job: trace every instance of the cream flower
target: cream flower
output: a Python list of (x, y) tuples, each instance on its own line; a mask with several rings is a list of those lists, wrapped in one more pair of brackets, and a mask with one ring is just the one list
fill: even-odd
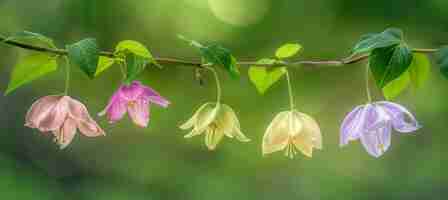
[(199, 108), (193, 116), (187, 122), (180, 126), (181, 129), (186, 130), (192, 128), (191, 132), (183, 137), (190, 138), (194, 136), (199, 135), (205, 132), (205, 143), (209, 150), (214, 150), (218, 144), (222, 139), (225, 135), (230, 138), (235, 138), (242, 142), (248, 142), (251, 140), (245, 136), (240, 130), (240, 124), (233, 109), (227, 105), (218, 103), (206, 103)]
[(317, 123), (314, 119), (307, 115), (294, 110), (290, 111), (286, 111), (279, 113), (269, 125), (263, 137), (262, 149), (263, 155), (269, 154), (275, 152), (282, 150), (285, 150), (285, 155), (292, 158), (296, 154), (298, 150), (308, 157), (312, 157), (313, 148), (322, 149), (322, 141), (320, 129)]

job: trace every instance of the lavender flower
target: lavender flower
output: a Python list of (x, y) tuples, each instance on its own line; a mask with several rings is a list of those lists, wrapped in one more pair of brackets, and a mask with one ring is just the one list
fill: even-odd
[(392, 129), (402, 133), (409, 133), (415, 131), (421, 127), (413, 115), (404, 107), (396, 103), (385, 101), (381, 101), (356, 107), (353, 111), (348, 114), (344, 120), (341, 127), (340, 144), (341, 147), (346, 145), (351, 141), (360, 139), (362, 144), (369, 154), (375, 157), (379, 157), (390, 148), (391, 140), (391, 135)]

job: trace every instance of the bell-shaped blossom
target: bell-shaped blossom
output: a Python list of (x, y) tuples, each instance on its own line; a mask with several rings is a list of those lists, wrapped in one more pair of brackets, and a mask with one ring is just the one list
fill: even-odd
[(404, 107), (395, 103), (386, 101), (382, 101), (369, 104), (358, 106), (346, 116), (342, 124), (340, 132), (340, 146), (345, 146), (351, 141), (360, 139), (362, 144), (369, 154), (375, 157), (379, 157), (388, 150), (391, 144), (391, 135), (392, 129), (402, 133), (409, 133), (415, 131), (421, 127), (413, 115)]
[(311, 117), (295, 110), (290, 111), (285, 111), (278, 114), (275, 117), (268, 127), (263, 137), (262, 146), (262, 153), (264, 155), (283, 150), (285, 150), (285, 155), (292, 158), (296, 154), (298, 150), (308, 157), (312, 157), (313, 148), (322, 149), (322, 140), (320, 128), (316, 121)]
[(55, 138), (55, 142), (59, 144), (61, 149), (70, 144), (78, 129), (84, 136), (93, 137), (105, 135), (105, 133), (91, 117), (88, 112), (86, 107), (78, 101), (68, 96), (51, 95), (53, 96), (46, 96), (41, 98), (34, 103), (29, 110), (26, 116), (26, 121), (25, 126), (38, 129), (42, 132), (52, 132)]
[(149, 122), (150, 114), (149, 110), (150, 108), (150, 103), (153, 103), (163, 107), (167, 107), (170, 103), (157, 92), (151, 88), (143, 85), (139, 81), (135, 81), (128, 85), (124, 85), (120, 86), (118, 90), (114, 93), (105, 109), (98, 114), (101, 116), (106, 115), (110, 123), (114, 123), (123, 118), (127, 111), (129, 116), (135, 124), (141, 127), (147, 127)]
[(241, 132), (240, 128), (240, 124), (236, 115), (232, 108), (227, 105), (218, 103), (206, 103), (199, 108), (196, 112), (187, 122), (180, 126), (181, 129), (186, 130), (192, 128), (191, 132), (183, 137), (187, 138), (191, 138), (191, 137), (205, 133), (205, 143), (209, 150), (215, 150), (220, 141), (223, 139), (224, 135), (230, 138), (235, 138), (242, 142), (249, 142), (250, 140)]

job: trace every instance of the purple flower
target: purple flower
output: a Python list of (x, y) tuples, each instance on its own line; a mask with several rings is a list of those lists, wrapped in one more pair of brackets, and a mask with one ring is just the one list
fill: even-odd
[(415, 131), (421, 127), (412, 114), (404, 107), (398, 104), (386, 101), (381, 101), (356, 107), (353, 111), (348, 114), (344, 120), (341, 127), (340, 144), (341, 147), (346, 145), (351, 141), (359, 139), (369, 154), (375, 157), (380, 157), (390, 147), (391, 141), (391, 133), (392, 129), (402, 133), (409, 133)]
[(139, 81), (135, 81), (128, 85), (122, 85), (114, 94), (111, 98), (108, 105), (106, 107), (99, 115), (102, 116), (106, 114), (108, 119), (110, 123), (114, 123), (122, 118), (127, 111), (129, 116), (135, 124), (141, 127), (147, 127), (149, 120), (149, 107), (150, 103), (153, 103), (163, 107), (167, 107), (170, 103), (164, 98), (159, 95), (156, 91), (149, 87), (142, 85)]

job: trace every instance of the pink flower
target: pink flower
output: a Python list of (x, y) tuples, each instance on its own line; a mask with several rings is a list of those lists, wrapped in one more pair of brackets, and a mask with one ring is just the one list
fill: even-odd
[(96, 122), (92, 119), (84, 105), (78, 101), (68, 96), (52, 95), (50, 96), (46, 96), (41, 98), (34, 103), (29, 110), (26, 116), (26, 121), (25, 126), (38, 129), (42, 132), (52, 132), (55, 138), (55, 142), (59, 144), (61, 149), (62, 149), (69, 145), (74, 137), (78, 128), (82, 134), (89, 137), (93, 137), (105, 135), (104, 131), (100, 128)]
[(102, 116), (106, 114), (108, 119), (110, 123), (114, 123), (122, 118), (127, 111), (129, 116), (135, 124), (141, 127), (147, 127), (149, 120), (149, 107), (150, 103), (153, 103), (163, 107), (166, 107), (171, 103), (159, 95), (156, 91), (149, 87), (142, 85), (139, 81), (135, 81), (128, 85), (122, 85), (114, 94), (111, 98), (108, 105), (106, 107), (99, 115)]

